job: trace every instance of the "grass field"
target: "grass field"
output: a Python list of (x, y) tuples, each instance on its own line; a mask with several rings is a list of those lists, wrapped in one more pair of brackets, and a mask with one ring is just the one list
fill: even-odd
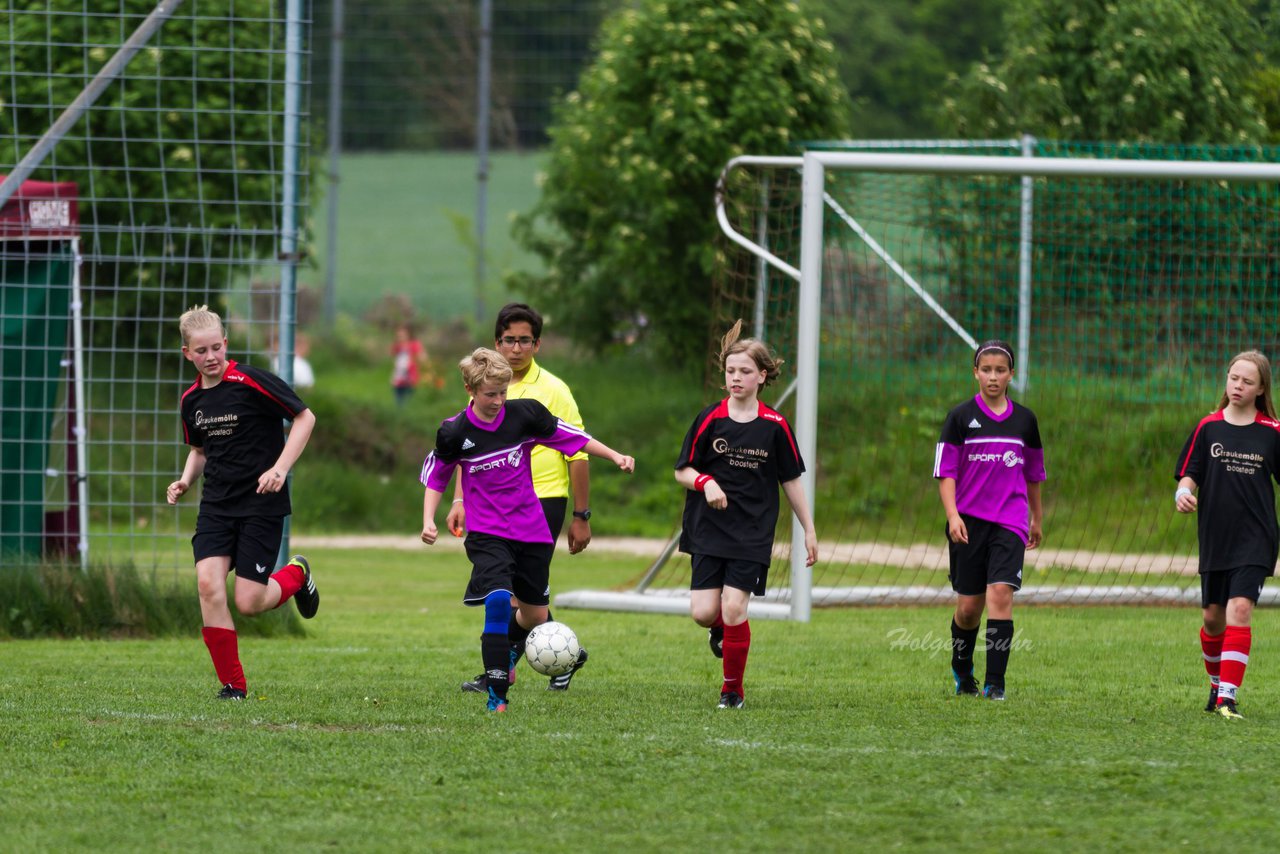
[[(949, 614), (942, 608), (819, 611), (807, 626), (755, 620), (745, 711), (716, 711), (719, 671), (700, 630), (683, 618), (561, 611), (591, 651), (591, 661), (566, 694), (553, 694), (523, 665), (506, 715), (488, 715), (479, 696), (459, 693), (457, 683), (478, 671), (479, 614), (458, 604), (467, 569), (460, 550), (420, 552), (313, 552), (324, 604), (306, 639), (246, 639), (242, 648), (252, 699), (242, 704), (218, 704), (212, 669), (199, 638), (117, 642), (33, 641), (6, 643), (0, 679), (0, 806), (6, 851), (260, 850), (421, 851), (829, 851), (899, 847), (911, 850), (1174, 850), (1222, 845), (1234, 851), (1273, 851), (1277, 811), (1268, 794), (1280, 781), (1272, 747), (1280, 720), (1280, 621), (1273, 610), (1258, 613), (1252, 665), (1241, 696), (1246, 721), (1230, 722), (1206, 716), (1194, 609), (1021, 608), (1005, 704), (950, 697), (945, 641)], [(632, 573), (632, 562), (590, 552), (556, 563), (558, 588), (614, 585)]]
[[(473, 315), (475, 303), (474, 230), (477, 188), (475, 155), (467, 152), (409, 152), (393, 154), (344, 154), (338, 197), (339, 242), (336, 284), (339, 310), (358, 316), (387, 294), (406, 294), (423, 317), (434, 324)], [(487, 223), (487, 302), (492, 310), (505, 299), (499, 285), (502, 275), (513, 267), (530, 268), (538, 262), (518, 249), (510, 237), (510, 217), (531, 208), (539, 196), (534, 177), (543, 159), (539, 153), (496, 152), (491, 159)], [(301, 282), (321, 289), (327, 249), (327, 202), (321, 196), (312, 213), (314, 240), (311, 251), (320, 268), (302, 271)]]

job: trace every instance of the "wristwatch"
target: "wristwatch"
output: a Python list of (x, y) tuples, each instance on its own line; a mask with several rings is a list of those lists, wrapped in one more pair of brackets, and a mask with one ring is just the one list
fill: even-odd
[(572, 514), (573, 517), (585, 521), (589, 521), (592, 514), (590, 508), (579, 511), (575, 510)]

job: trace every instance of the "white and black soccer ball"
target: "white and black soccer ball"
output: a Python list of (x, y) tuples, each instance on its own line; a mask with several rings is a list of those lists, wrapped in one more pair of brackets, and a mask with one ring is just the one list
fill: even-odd
[(525, 655), (532, 668), (539, 673), (551, 677), (561, 676), (571, 671), (578, 659), (580, 648), (578, 640), (573, 630), (561, 622), (549, 621), (534, 628), (528, 635), (525, 646)]

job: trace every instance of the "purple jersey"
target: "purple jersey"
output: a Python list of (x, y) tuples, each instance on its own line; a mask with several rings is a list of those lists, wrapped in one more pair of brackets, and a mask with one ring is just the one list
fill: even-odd
[(995, 523), (1019, 535), (1025, 544), (1029, 533), (1029, 508), (1026, 483), (1045, 481), (1044, 455), (1035, 414), (1009, 399), (1004, 413), (996, 415), (988, 408), (980, 395), (953, 408), (946, 418), (935, 454), (934, 478), (955, 478), (957, 511), (963, 514)]
[(493, 423), (485, 423), (476, 417), (471, 406), (443, 422), (437, 434), (436, 446), (424, 462), (419, 479), (427, 488), (444, 493), (456, 468), (460, 468), (460, 480), (468, 530), (527, 543), (554, 543), (546, 518), (533, 487), (529, 458), (533, 445), (544, 445), (569, 456), (581, 450), (592, 437), (556, 418), (538, 401), (531, 399), (508, 400)]

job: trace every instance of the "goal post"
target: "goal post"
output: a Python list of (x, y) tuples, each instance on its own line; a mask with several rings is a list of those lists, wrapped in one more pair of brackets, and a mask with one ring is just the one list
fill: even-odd
[[(722, 263), (739, 281), (717, 289), (717, 324), (761, 314), (761, 265), (776, 271), (767, 286), (766, 337), (794, 367), (797, 389), (791, 418), (808, 468), (802, 480), (818, 521), (820, 556), (814, 571), (804, 565), (803, 533), (791, 520), (771, 572), (770, 616), (806, 621), (815, 605), (943, 603), (951, 599), (937, 491), (927, 466), (946, 410), (974, 390), (965, 366), (977, 339), (1010, 338), (1024, 385), (1013, 394), (1036, 410), (1047, 437), (1046, 547), (1029, 552), (1021, 601), (1105, 604), (1197, 601), (1194, 525), (1170, 510), (1172, 460), (1191, 426), (1214, 403), (1227, 357), (1245, 348), (1280, 354), (1280, 260), (1280, 150), (1032, 143), (1024, 139), (997, 155), (812, 149), (797, 157), (743, 156), (728, 162), (719, 185), (716, 213), (727, 243)], [(676, 570), (650, 574), (642, 591), (613, 591), (608, 607), (684, 613), (688, 561)], [(883, 460), (865, 425), (913, 437), (904, 459)], [(911, 380), (912, 394), (876, 385), (865, 376), (896, 369)], [(557, 596), (561, 607), (596, 607), (593, 591)], [(880, 425), (859, 410), (868, 401), (887, 410)]]

